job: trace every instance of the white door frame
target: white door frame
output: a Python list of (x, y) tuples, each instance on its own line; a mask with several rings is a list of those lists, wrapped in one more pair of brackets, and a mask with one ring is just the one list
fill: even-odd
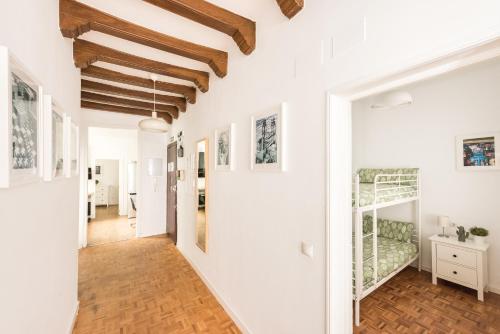
[(327, 146), (327, 168), (326, 243), (327, 247), (326, 262), (326, 334), (352, 333), (353, 320), (352, 303), (352, 136), (351, 111), (352, 102), (360, 99), (443, 74), (477, 63), (500, 56), (500, 35), (496, 35), (491, 38), (467, 45), (455, 52), (417, 64), (410, 66), (404, 70), (374, 78), (340, 86), (327, 92)]

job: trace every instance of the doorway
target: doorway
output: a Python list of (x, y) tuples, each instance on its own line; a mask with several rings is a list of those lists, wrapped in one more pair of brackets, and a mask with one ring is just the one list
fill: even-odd
[(167, 160), (167, 209), (167, 236), (177, 245), (177, 142), (174, 142), (168, 145)]
[(333, 89), (327, 95), (327, 150), (328, 154), (327, 177), (327, 224), (327, 283), (326, 287), (327, 295), (326, 305), (327, 323), (327, 333), (353, 333), (353, 327), (353, 282), (352, 273), (353, 259), (352, 196), (353, 192), (352, 173), (352, 103), (367, 97), (391, 91), (407, 85), (431, 78), (477, 63), (500, 56), (500, 37), (480, 43), (436, 59), (431, 59), (427, 62), (410, 67), (398, 73), (360, 81), (352, 85), (347, 85)]
[(139, 171), (137, 165), (137, 149), (138, 137), (137, 130), (94, 127), (87, 127), (87, 140), (86, 172), (81, 176), (85, 185), (85, 220), (80, 230), (80, 241), (82, 247), (93, 246), (119, 241), (129, 240), (136, 237), (136, 210), (136, 184)]
[(93, 175), (92, 186), (94, 189), (92, 200), (92, 208), (94, 211), (89, 222), (87, 238), (89, 246), (92, 246), (131, 239), (135, 236), (135, 219), (130, 219), (126, 216), (120, 216), (119, 195), (121, 190), (120, 179), (120, 160), (114, 159), (95, 159), (95, 166), (90, 167), (90, 171)]

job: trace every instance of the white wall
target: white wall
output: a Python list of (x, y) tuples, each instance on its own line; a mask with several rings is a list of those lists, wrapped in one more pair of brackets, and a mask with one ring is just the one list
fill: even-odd
[[(0, 333), (20, 333), (67, 334), (69, 331), (77, 305), (77, 254), (79, 184), (78, 178), (74, 177), (69, 179), (65, 178), (47, 183), (42, 182), (0, 191), (0, 218), (2, 229), (0, 235), (0, 262), (2, 266), (0, 277)], [(9, 47), (11, 52), (32, 72), (43, 85), (45, 92), (52, 95), (77, 124), (79, 120), (79, 72), (75, 69), (72, 59), (72, 46), (70, 41), (63, 39), (58, 28), (58, 2), (53, 0), (21, 0), (13, 2), (2, 1), (0, 5), (0, 44)]]
[[(491, 131), (500, 131), (500, 121), (498, 88), (500, 84), (500, 59), (479, 64), (438, 77), (402, 88), (411, 93), (415, 102), (410, 106), (401, 107), (387, 111), (375, 112), (369, 109), (370, 97), (355, 103), (353, 107), (353, 165), (355, 169), (363, 167), (420, 167), (422, 174), (422, 208), (423, 266), (428, 269), (431, 267), (431, 251), (428, 237), (438, 232), (437, 215), (449, 215), (456, 224), (471, 227), (475, 225), (482, 226), (490, 230), (490, 241), (494, 241), (500, 233), (498, 197), (500, 198), (500, 172), (465, 172), (456, 170), (455, 136), (474, 134)], [(500, 293), (500, 269), (495, 265), (500, 257), (500, 247), (493, 242), (490, 251), (490, 274), (491, 286)], [(397, 219), (411, 219), (411, 207), (404, 206), (381, 211), (381, 216)], [(454, 229), (450, 228), (448, 233), (455, 234)]]
[[(210, 92), (199, 95), (198, 103), (173, 124), (173, 133), (184, 129), (186, 157), (194, 153), (195, 141), (207, 136), (213, 153), (213, 129), (236, 122), (236, 172), (214, 173), (211, 161), (209, 205), (208, 254), (203, 253), (195, 246), (195, 200), (189, 177), (179, 187), (179, 247), (217, 292), (246, 331), (259, 334), (274, 333), (323, 333), (325, 329), (325, 122), (325, 91), (340, 84), (395, 71), (414, 63), (460, 48), (468, 43), (485, 39), (500, 32), (497, 14), (500, 4), (495, 1), (482, 1), (481, 5), (464, 1), (377, 1), (308, 1), (303, 12), (290, 22), (282, 16), (274, 1), (235, 2), (228, 0), (213, 1), (258, 21), (257, 50), (247, 58), (236, 51), (230, 53), (229, 75), (222, 80), (212, 77)], [(284, 173), (254, 173), (249, 170), (250, 148), (250, 115), (278, 105), (284, 101), (289, 102), (288, 129), (288, 171)], [(302, 240), (313, 244), (315, 257), (311, 260), (299, 254)], [(366, 41), (363, 36), (364, 17), (366, 22)], [(212, 38), (205, 38), (202, 42), (211, 43)], [(181, 165), (190, 165), (185, 157)], [(332, 38), (335, 43), (332, 57)]]
[[(164, 234), (166, 233), (166, 177), (167, 165), (166, 161), (167, 147), (167, 134), (158, 134), (139, 131), (138, 187), (137, 210), (137, 236), (142, 237)], [(157, 188), (154, 187), (154, 177), (148, 176), (148, 160), (152, 158), (162, 158), (163, 176), (157, 178)]]
[[(235, 121), (237, 125), (237, 170), (230, 173), (211, 173), (211, 204), (209, 210), (209, 254), (201, 253), (194, 243), (195, 199), (188, 180), (179, 185), (179, 247), (210, 282), (248, 331), (260, 334), (324, 333), (325, 321), (324, 309), (325, 281), (325, 91), (342, 83), (387, 73), (490, 37), (500, 32), (498, 17), (500, 3), (495, 0), (470, 1), (462, 0), (425, 1), (310, 0), (301, 14), (290, 22), (282, 15), (275, 1), (265, 0), (242, 1), (216, 0), (212, 2), (258, 21), (257, 50), (250, 56), (242, 55), (231, 39), (224, 35), (137, 0), (82, 0), (87, 3), (129, 20), (174, 36), (209, 46), (228, 50), (230, 54), (229, 75), (221, 80), (211, 74), (211, 88), (207, 94), (199, 93), (198, 103), (174, 123), (174, 133), (179, 129), (185, 130), (186, 157), (194, 152), (194, 142), (208, 135), (213, 152), (212, 130)], [(290, 102), (290, 113), (288, 119), (289, 146), (288, 167), (287, 173), (250, 173), (249, 168), (249, 115), (277, 105), (284, 101)], [(96, 40), (121, 50), (180, 65), (206, 69), (204, 64), (96, 33), (88, 33), (83, 38)], [(11, 5), (6, 12), (11, 20), (26, 15), (10, 15), (31, 6), (29, 10), (43, 8), (42, 13), (55, 6), (31, 5), (37, 2), (24, 0)], [(94, 124), (104, 122), (116, 126), (123, 119), (130, 124), (138, 118), (85, 111), (89, 116), (102, 115), (102, 119), (91, 118)], [(315, 245), (315, 258), (311, 260), (299, 255), (299, 244), (303, 239)], [(158, 199), (143, 202), (145, 207), (155, 202), (157, 211), (164, 210), (166, 201)], [(161, 213), (153, 220), (156, 226), (145, 232), (152, 233), (160, 232)], [(39, 55), (27, 44), (23, 47), (34, 60)], [(31, 33), (31, 25), (21, 25), (26, 34)], [(68, 62), (71, 58), (69, 54), (61, 58)], [(56, 25), (57, 19), (53, 13), (52, 24)], [(156, 147), (155, 156), (164, 148)], [(149, 148), (145, 145), (142, 152), (149, 152)]]

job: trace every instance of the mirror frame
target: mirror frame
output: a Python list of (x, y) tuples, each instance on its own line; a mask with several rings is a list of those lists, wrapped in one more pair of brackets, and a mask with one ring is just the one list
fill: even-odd
[[(196, 180), (195, 185), (196, 185), (195, 192), (195, 206), (196, 210), (195, 215), (195, 243), (197, 247), (205, 253), (209, 252), (208, 251), (208, 211), (209, 184), (210, 162), (209, 141), (208, 136), (196, 142), (195, 171), (195, 176), (194, 174)], [(204, 157), (205, 171), (205, 243), (204, 247), (199, 244), (198, 231), (198, 221), (199, 199), (198, 179), (199, 161), (199, 156), (198, 145), (201, 143), (205, 143), (205, 153)]]

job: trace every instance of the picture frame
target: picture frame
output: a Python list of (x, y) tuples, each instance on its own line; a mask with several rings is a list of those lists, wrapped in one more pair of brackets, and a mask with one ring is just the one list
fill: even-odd
[(66, 166), (65, 162), (67, 158), (65, 150), (65, 140), (66, 138), (64, 122), (66, 115), (61, 108), (50, 95), (45, 95), (44, 98), (44, 175), (44, 181), (50, 181), (61, 178), (66, 174)]
[(256, 171), (286, 171), (285, 156), (286, 142), (285, 138), (286, 134), (286, 123), (287, 103), (281, 103), (281, 105), (261, 113), (255, 114), (251, 116), (251, 170)]
[(456, 166), (459, 171), (500, 171), (500, 162), (498, 159), (497, 147), (500, 142), (500, 132), (486, 132), (477, 134), (456, 136)]
[(41, 181), (43, 174), (43, 89), (41, 84), (29, 71), (25, 66), (12, 55), (6, 47), (0, 45), (0, 188), (6, 188)]
[(235, 124), (231, 122), (228, 126), (217, 129), (214, 132), (214, 157), (215, 171), (233, 171), (235, 168)]

